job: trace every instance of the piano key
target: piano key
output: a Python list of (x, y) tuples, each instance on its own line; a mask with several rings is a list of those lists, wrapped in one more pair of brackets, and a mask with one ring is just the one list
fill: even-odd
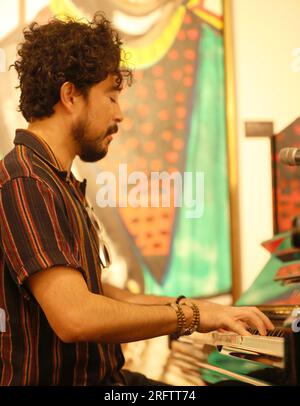
[(284, 341), (283, 337), (263, 336), (256, 335), (248, 336), (241, 336), (237, 334), (233, 333), (225, 333), (214, 332), (210, 333), (196, 333), (197, 337), (196, 342), (204, 342), (207, 344), (217, 347), (230, 345), (230, 347), (243, 349), (248, 351), (252, 351), (256, 353), (260, 353), (274, 356), (282, 358), (284, 357)]

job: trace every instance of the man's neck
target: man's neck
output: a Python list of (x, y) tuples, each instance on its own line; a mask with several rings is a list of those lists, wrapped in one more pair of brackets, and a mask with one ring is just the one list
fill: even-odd
[(56, 158), (64, 170), (70, 173), (71, 169), (72, 163), (75, 157), (75, 152), (70, 144), (68, 133), (63, 127), (58, 125), (54, 122), (49, 119), (45, 119), (43, 120), (36, 121), (28, 125), (28, 131), (30, 131), (43, 140), (47, 143), (52, 150)]

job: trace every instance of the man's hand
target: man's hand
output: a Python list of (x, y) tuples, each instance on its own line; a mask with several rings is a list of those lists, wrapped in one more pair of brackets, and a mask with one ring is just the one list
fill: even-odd
[(253, 327), (257, 329), (261, 335), (266, 335), (267, 331), (275, 328), (271, 322), (260, 310), (255, 307), (234, 307), (217, 304), (208, 301), (196, 300), (192, 301), (197, 304), (200, 312), (200, 325), (199, 332), (207, 332), (220, 329), (234, 332), (240, 335), (251, 335), (247, 329)]

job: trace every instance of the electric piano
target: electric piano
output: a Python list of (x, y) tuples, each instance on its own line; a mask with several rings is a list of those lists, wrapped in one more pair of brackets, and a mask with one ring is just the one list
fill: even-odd
[(217, 331), (205, 334), (196, 333), (188, 337), (181, 337), (174, 345), (175, 350), (173, 356), (182, 367), (185, 372), (192, 375), (200, 372), (201, 379), (207, 385), (213, 384), (220, 385), (255, 385), (259, 386), (280, 385), (300, 385), (300, 249), (294, 247), (291, 243), (291, 233), (283, 233), (262, 244), (272, 253), (271, 258), (250, 288), (244, 293), (236, 304), (242, 306), (256, 306), (270, 318), (276, 328), (268, 332), (266, 336), (260, 336), (256, 330), (250, 330), (252, 336), (240, 336), (234, 333), (227, 332), (223, 333)]

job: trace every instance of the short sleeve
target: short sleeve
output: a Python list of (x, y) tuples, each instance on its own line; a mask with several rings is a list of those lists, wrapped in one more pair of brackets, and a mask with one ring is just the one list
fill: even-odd
[(56, 266), (67, 266), (80, 269), (80, 265), (74, 254), (74, 246), (76, 242), (67, 215), (62, 197), (58, 196), (42, 181), (28, 177), (20, 177), (9, 181), (0, 189), (0, 211), (1, 241), (4, 257), (13, 279), (21, 288), (27, 278), (39, 271)]

